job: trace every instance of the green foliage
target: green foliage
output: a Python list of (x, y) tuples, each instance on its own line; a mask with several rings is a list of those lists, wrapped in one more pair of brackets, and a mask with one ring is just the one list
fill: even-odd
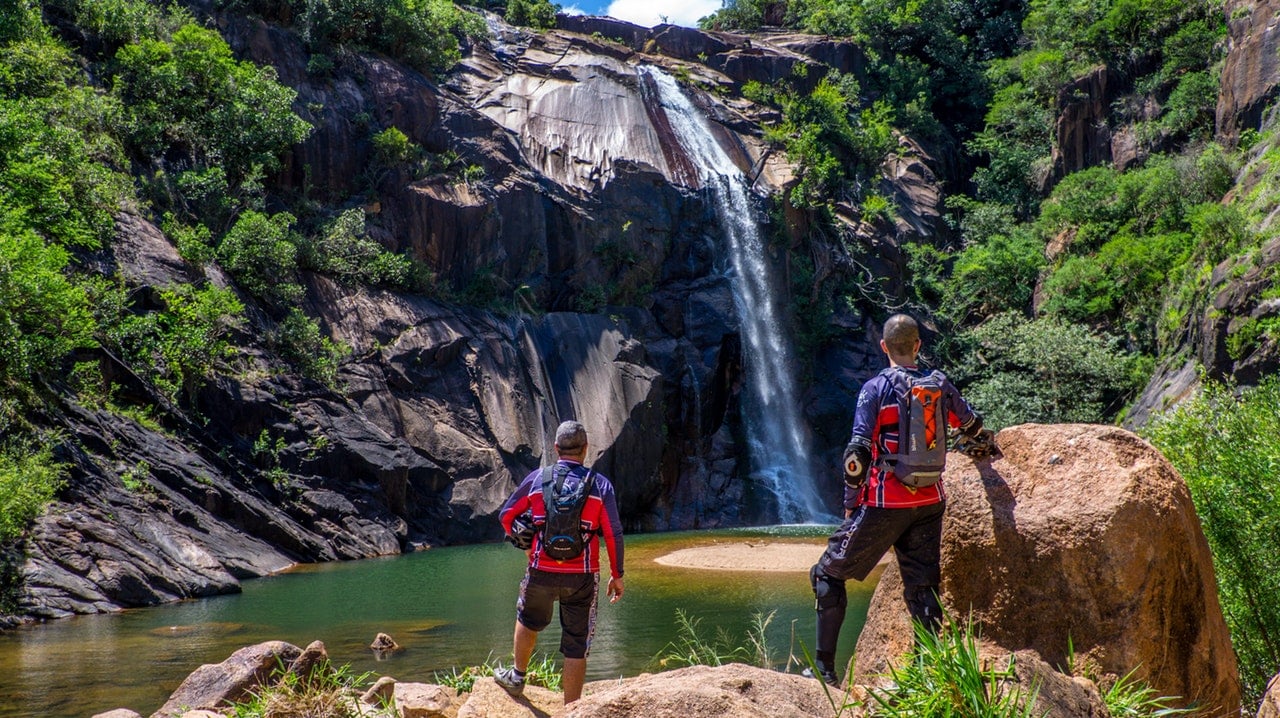
[(775, 614), (755, 613), (752, 619), (753, 623), (747, 634), (746, 643), (738, 643), (721, 627), (716, 627), (714, 637), (703, 635), (701, 627), (701, 618), (692, 617), (681, 609), (676, 609), (677, 637), (661, 650), (654, 658), (654, 663), (663, 670), (695, 665), (721, 666), (728, 663), (753, 661), (761, 667), (771, 667), (772, 658), (765, 633)]
[(1135, 678), (1137, 667), (1114, 681), (1104, 693), (1103, 700), (1112, 718), (1161, 718), (1168, 716), (1194, 714), (1199, 712), (1194, 708), (1178, 708), (1170, 705), (1177, 697), (1162, 696), (1146, 682)]
[(555, 15), (560, 9), (560, 5), (551, 3), (547, 0), (507, 0), (505, 20), (513, 25), (526, 26), (538, 29), (550, 29), (555, 27)]
[(913, 623), (916, 641), (916, 649), (903, 665), (890, 667), (891, 688), (882, 689), (872, 688), (869, 692), (871, 703), (868, 715), (877, 718), (944, 718), (955, 716), (970, 718), (1028, 718), (1041, 715), (1034, 710), (1039, 686), (1026, 690), (1017, 685), (1012, 655), (1003, 668), (988, 664), (978, 654), (978, 637), (971, 619), (962, 626), (947, 621), (936, 635), (917, 622)]
[(260, 168), (272, 173), (280, 167), (279, 155), (309, 134), (310, 126), (291, 111), (296, 92), (278, 83), (275, 69), (235, 60), (227, 43), (215, 32), (190, 23), (175, 31), (172, 41), (148, 40), (122, 47), (115, 57), (114, 92), (126, 106), (122, 129), (142, 158), (181, 157), (199, 166), (221, 165), (230, 183), (236, 183)]
[(304, 376), (332, 388), (336, 385), (336, 377), (339, 364), (350, 353), (348, 348), (324, 335), (316, 322), (299, 309), (291, 309), (279, 324), (273, 336), (273, 344), (280, 355)]
[(340, 213), (329, 226), (316, 236), (300, 239), (299, 264), (304, 268), (333, 275), (345, 283), (375, 285), (417, 291), (433, 290), (434, 281), (428, 269), (404, 255), (391, 253), (367, 235), (364, 210), (356, 208)]
[(979, 371), (981, 377), (967, 388), (966, 396), (984, 415), (988, 426), (998, 428), (1026, 422), (1052, 423), (1067, 422), (1105, 422), (1133, 390), (1130, 360), (1114, 342), (1092, 333), (1085, 327), (1049, 317), (1029, 321), (1013, 312), (993, 317), (963, 337), (971, 343), (968, 360), (956, 373)]
[(19, 538), (33, 519), (39, 516), (54, 499), (65, 482), (67, 471), (66, 465), (55, 461), (52, 454), (52, 442), (47, 437), (39, 441), (22, 441), (11, 439), (0, 445), (0, 547)]
[(37, 375), (52, 376), (64, 355), (77, 348), (91, 345), (95, 324), (85, 292), (66, 277), (65, 272), (69, 260), (66, 251), (55, 245), (48, 245), (31, 231), (12, 228), (11, 215), (0, 215), (0, 387), (13, 380), (22, 381)]
[(297, 245), (300, 241), (292, 229), (296, 220), (291, 214), (283, 212), (270, 216), (252, 210), (243, 214), (222, 240), (217, 253), (222, 265), (246, 291), (262, 299), (283, 303), (294, 302), (302, 296), (302, 288), (293, 280), (297, 267)]
[(403, 131), (395, 127), (389, 127), (373, 135), (372, 142), (376, 159), (385, 165), (392, 166), (413, 161), (421, 154), (421, 148), (409, 140)]
[(1218, 592), (1237, 656), (1246, 705), (1256, 705), (1271, 677), (1280, 669), (1280, 558), (1275, 550), (1275, 537), (1280, 534), (1280, 408), (1280, 380), (1270, 376), (1254, 389), (1238, 389), (1206, 380), (1200, 394), (1155, 419), (1145, 429), (1146, 436), (1173, 464), (1187, 482), (1213, 556)]
[(305, 716), (309, 718), (359, 718), (367, 714), (357, 699), (360, 693), (371, 681), (372, 673), (354, 674), (349, 665), (334, 667), (326, 660), (305, 676), (279, 668), (274, 671), (272, 679), (250, 693), (250, 698), (233, 704), (232, 717), (237, 718), (285, 718), (291, 716)]
[(199, 387), (236, 354), (226, 335), (242, 323), (243, 307), (231, 291), (211, 286), (198, 289), (191, 285), (176, 285), (158, 292), (162, 308), (130, 314), (118, 288), (98, 287), (96, 302), (105, 334), (104, 343), (120, 351), (134, 367), (173, 402), (184, 395), (192, 402)]
[(771, 87), (749, 82), (742, 93), (753, 101), (776, 106), (782, 111), (783, 120), (766, 131), (766, 138), (785, 146), (789, 160), (798, 163), (799, 181), (791, 191), (790, 201), (798, 207), (818, 207), (834, 198), (853, 199), (846, 190), (849, 181), (872, 174), (897, 143), (892, 128), (894, 117), (892, 108), (883, 101), (858, 109), (858, 83), (851, 77), (832, 73), (807, 94), (799, 92), (784, 84)]
[[(470, 666), (460, 669), (455, 666), (446, 671), (435, 671), (432, 680), (437, 684), (454, 689), (457, 694), (468, 693), (473, 690), (475, 681), (481, 678), (492, 676), (500, 664), (491, 654), (482, 664)], [(556, 665), (553, 657), (537, 653), (531, 656), (526, 673), (526, 684), (541, 686), (553, 691), (562, 691), (562, 669)]]
[[(312, 52), (330, 55), (337, 49), (356, 51), (369, 50), (388, 54), (429, 73), (440, 73), (452, 67), (461, 57), (460, 39), (482, 37), (487, 30), (483, 20), (478, 14), (462, 10), (450, 0), (219, 0), (220, 5), (245, 7), (264, 15), (293, 25), (301, 34)], [(539, 18), (543, 11), (531, 2)]]
[(55, 40), (30, 38), (0, 48), (0, 209), (6, 214), (6, 227), (25, 226), (61, 244), (94, 247), (112, 235), (113, 215), (131, 195), (128, 178), (110, 168), (109, 164), (123, 164), (120, 147), (106, 132), (103, 125), (119, 113), (114, 101), (78, 84), (83, 78), (68, 50)]
[(952, 271), (952, 277), (946, 284), (941, 311), (958, 323), (974, 316), (984, 317), (1007, 311), (1019, 311), (1030, 305), (1037, 278), (1044, 264), (1043, 245), (1025, 230), (1016, 230), (1009, 236), (998, 234), (988, 237), (984, 243), (969, 245), (957, 255)]
[(171, 5), (167, 7), (144, 0), (53, 0), (50, 4), (58, 7), (73, 18), (76, 26), (84, 32), (95, 38), (111, 53), (125, 45), (142, 41), (169, 37), (178, 28), (193, 21), (187, 11)]

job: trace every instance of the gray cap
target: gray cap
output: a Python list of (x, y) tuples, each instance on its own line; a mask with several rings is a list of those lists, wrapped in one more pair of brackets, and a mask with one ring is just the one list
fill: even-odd
[(587, 445), (587, 436), (585, 428), (579, 421), (569, 420), (560, 424), (556, 431), (555, 444), (561, 453), (575, 453)]

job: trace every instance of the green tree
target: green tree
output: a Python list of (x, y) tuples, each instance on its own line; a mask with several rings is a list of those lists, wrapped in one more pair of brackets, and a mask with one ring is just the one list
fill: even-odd
[(1239, 663), (1246, 705), (1255, 705), (1280, 665), (1280, 558), (1275, 549), (1275, 537), (1280, 534), (1280, 388), (1280, 380), (1270, 377), (1257, 387), (1245, 390), (1205, 380), (1200, 394), (1153, 420), (1144, 432), (1179, 471), (1187, 483), (1211, 549), (1221, 602)]
[(84, 291), (68, 279), (65, 273), (69, 260), (67, 252), (60, 247), (48, 245), (33, 232), (17, 226), (12, 214), (0, 215), (0, 388), (10, 381), (24, 381), (36, 375), (51, 376), (61, 359), (73, 349), (91, 345), (95, 323)]
[(221, 264), (242, 287), (252, 295), (266, 300), (286, 303), (296, 301), (303, 293), (295, 278), (297, 266), (297, 245), (300, 240), (292, 230), (295, 220), (294, 216), (286, 212), (270, 216), (256, 211), (248, 211), (243, 214), (222, 240), (217, 253)]
[(972, 344), (965, 368), (984, 366), (981, 377), (967, 387), (966, 396), (986, 417), (989, 425), (997, 428), (1027, 422), (1104, 422), (1114, 416), (1121, 401), (1133, 391), (1129, 358), (1116, 343), (1090, 332), (1086, 327), (1049, 317), (1028, 320), (1013, 312), (995, 316), (966, 334), (965, 339)]

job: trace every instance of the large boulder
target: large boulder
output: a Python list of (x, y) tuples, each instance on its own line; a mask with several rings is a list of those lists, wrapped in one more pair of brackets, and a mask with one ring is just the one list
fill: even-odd
[[(1157, 450), (1130, 432), (1114, 427), (1087, 425), (1024, 425), (1003, 430), (998, 437), (1004, 458), (977, 464), (962, 455), (951, 455), (945, 477), (948, 499), (943, 540), (943, 603), (958, 621), (969, 614), (986, 641), (1007, 651), (1031, 650), (1052, 666), (1068, 666), (1070, 646), (1077, 664), (1094, 666), (1102, 674), (1124, 675), (1133, 669), (1159, 693), (1211, 708), (1218, 715), (1236, 714), (1240, 706), (1237, 666), (1217, 596), (1211, 556), (1184, 481)], [(895, 563), (886, 570), (871, 603), (867, 624), (857, 645), (856, 675), (863, 677), (881, 673), (910, 646), (911, 636)]]
[(256, 688), (269, 681), (274, 671), (298, 658), (302, 652), (297, 646), (281, 641), (271, 641), (240, 649), (219, 664), (205, 664), (188, 676), (160, 709), (152, 714), (151, 718), (172, 718), (194, 709), (219, 710), (244, 699)]
[(832, 707), (819, 682), (813, 679), (740, 664), (731, 664), (719, 667), (694, 666), (657, 674), (647, 674), (591, 693), (569, 707), (564, 718), (755, 718), (762, 715), (777, 718), (803, 718), (831, 714)]
[(1256, 718), (1280, 718), (1280, 674), (1278, 674), (1269, 681), (1268, 688), (1262, 699)]

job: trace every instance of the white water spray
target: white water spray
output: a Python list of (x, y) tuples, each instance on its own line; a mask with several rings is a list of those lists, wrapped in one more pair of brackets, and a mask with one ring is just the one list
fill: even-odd
[(682, 91), (672, 76), (648, 65), (639, 71), (652, 80), (662, 107), (676, 137), (698, 171), (700, 182), (712, 192), (729, 242), (732, 286), (741, 326), (747, 389), (747, 428), (752, 475), (771, 490), (777, 500), (780, 523), (813, 522), (828, 517), (818, 497), (809, 456), (809, 440), (801, 421), (793, 370), (792, 352), (785, 336), (769, 281), (770, 273), (759, 226), (754, 217), (747, 179), (718, 143), (707, 120)]

